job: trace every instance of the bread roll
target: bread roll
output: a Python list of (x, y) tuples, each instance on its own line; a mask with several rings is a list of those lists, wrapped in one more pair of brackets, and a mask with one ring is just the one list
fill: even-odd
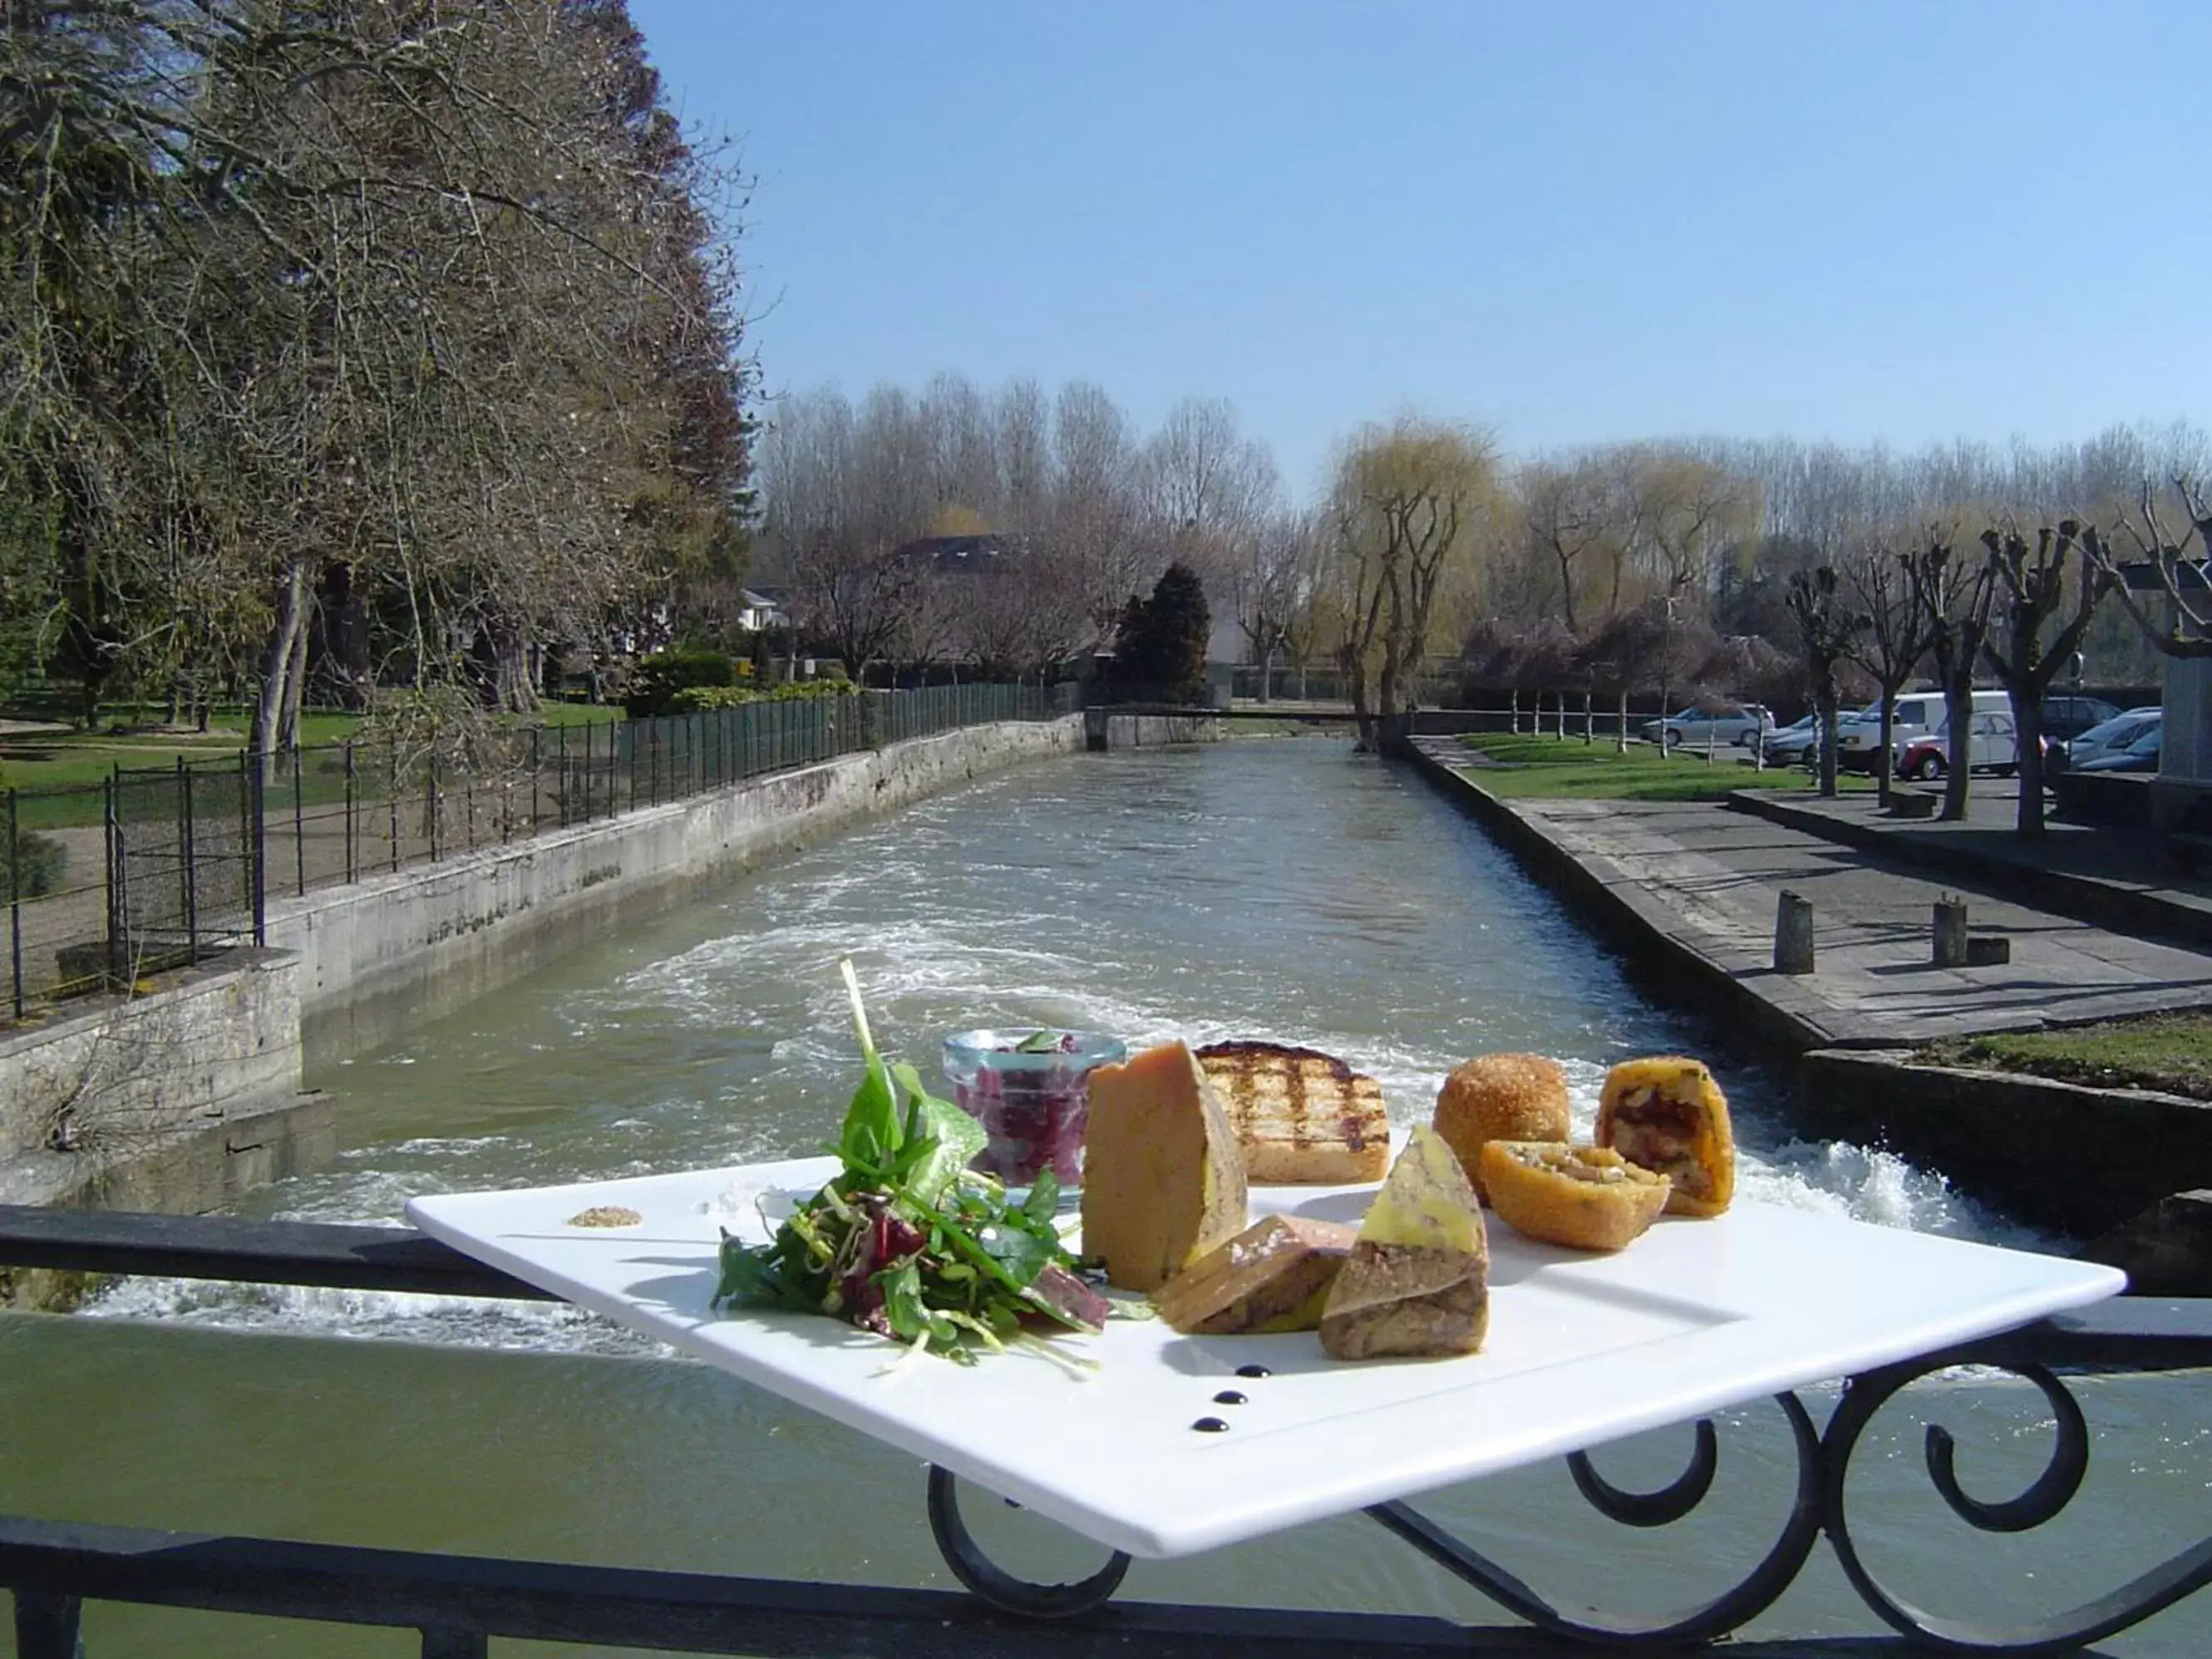
[(1480, 1169), (1480, 1148), (1490, 1139), (1566, 1142), (1571, 1131), (1565, 1074), (1553, 1059), (1532, 1054), (1501, 1053), (1479, 1055), (1463, 1063), (1449, 1076), (1438, 1094), (1433, 1125), (1460, 1160), (1479, 1196), (1489, 1202)]

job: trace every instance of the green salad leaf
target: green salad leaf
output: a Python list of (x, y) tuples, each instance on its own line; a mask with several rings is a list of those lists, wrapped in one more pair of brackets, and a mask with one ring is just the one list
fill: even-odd
[(1017, 1204), (997, 1181), (966, 1167), (988, 1143), (982, 1127), (955, 1104), (931, 1094), (911, 1064), (884, 1061), (874, 1044), (852, 963), (840, 963), (853, 1009), (864, 1070), (832, 1150), (841, 1161), (839, 1173), (758, 1247), (724, 1232), (712, 1307), (749, 1306), (828, 1314), (917, 1349), (964, 1362), (1025, 1339), (1026, 1322), (1092, 1334), (1101, 1328), (1113, 1305), (1081, 1279), (1056, 1230), (1059, 1186), (1048, 1170)]

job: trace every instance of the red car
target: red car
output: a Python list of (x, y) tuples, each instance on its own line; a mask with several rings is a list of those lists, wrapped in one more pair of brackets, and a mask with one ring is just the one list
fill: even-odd
[[(2015, 728), (2009, 713), (1987, 712), (1974, 714), (1969, 730), (1969, 765), (1972, 769), (1992, 771), (2001, 775), (2015, 775), (2019, 769)], [(1942, 778), (1951, 763), (1947, 733), (1936, 733), (1917, 738), (1901, 751), (1895, 775), (1905, 779), (1929, 781)]]

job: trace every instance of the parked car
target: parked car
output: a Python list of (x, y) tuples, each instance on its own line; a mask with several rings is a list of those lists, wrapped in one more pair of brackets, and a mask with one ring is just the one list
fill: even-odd
[(2126, 748), (2102, 754), (2074, 765), (2069, 769), (2081, 772), (2157, 772), (2162, 747), (2162, 720), (2144, 730)]
[(2068, 741), (2100, 725), (2108, 722), (2123, 713), (2118, 707), (2102, 699), (2074, 694), (2047, 696), (2042, 704), (2042, 729), (2045, 737), (2054, 742)]
[(2162, 726), (2162, 708), (2157, 706), (2147, 706), (2126, 711), (2081, 732), (2053, 749), (2052, 757), (2063, 769), (2075, 768), (2104, 756), (2121, 752), (2146, 732)]
[[(1820, 737), (1817, 714), (1809, 714), (1788, 726), (1769, 734), (1762, 744), (1763, 759), (1767, 765), (1817, 764)], [(1860, 711), (1840, 711), (1838, 717), (1838, 738), (1863, 717)]]
[[(1945, 699), (1939, 690), (1925, 690), (1899, 695), (1893, 705), (1892, 752), (1896, 760), (1893, 771), (1902, 776), (1902, 757), (1905, 750), (1923, 737), (1942, 734), (1948, 722)], [(1880, 742), (1880, 703), (1868, 705), (1849, 732), (1838, 732), (1838, 765), (1847, 770), (1871, 772)], [(2009, 695), (2000, 690), (1972, 691), (1971, 699), (1974, 713), (2003, 713), (2010, 722)]]
[(1817, 715), (1808, 714), (1789, 726), (1766, 733), (1761, 743), (1762, 758), (1767, 765), (1785, 765), (1802, 760), (1808, 750), (1817, 747), (1819, 733)]
[[(1974, 714), (1969, 727), (1967, 764), (1972, 770), (1989, 770), (2005, 775), (2018, 773), (2019, 759), (2014, 724), (2010, 713), (1988, 711)], [(1899, 777), (1924, 781), (1942, 778), (1953, 763), (1948, 733), (1935, 733), (1917, 738), (1901, 752), (1897, 769)]]
[(1749, 746), (1775, 727), (1771, 711), (1758, 704), (1722, 704), (1710, 709), (1693, 706), (1666, 718), (1646, 722), (1641, 729), (1644, 739), (1668, 747)]

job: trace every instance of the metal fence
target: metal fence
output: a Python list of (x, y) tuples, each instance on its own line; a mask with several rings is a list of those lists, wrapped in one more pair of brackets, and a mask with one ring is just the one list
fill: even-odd
[[(1524, 1623), (1468, 1626), (1433, 1615), (1170, 1604), (1115, 1597), (1118, 1570), (1072, 1584), (1030, 1584), (988, 1558), (938, 1495), (953, 1483), (933, 1470), (927, 1516), (945, 1559), (967, 1594), (401, 1552), (271, 1539), (200, 1535), (0, 1515), (0, 1587), (12, 1593), (19, 1659), (84, 1659), (83, 1605), (101, 1601), (415, 1631), (424, 1659), (487, 1659), (505, 1639), (748, 1656), (895, 1653), (914, 1659), (1555, 1659), (1562, 1653), (1711, 1651), (1753, 1659), (1893, 1659), (1929, 1650), (2011, 1659), (2076, 1652), (2150, 1620), (2172, 1651), (2202, 1651), (2200, 1604), (2170, 1612), (2212, 1584), (2212, 1538), (2191, 1540), (2183, 1512), (2166, 1559), (2144, 1560), (2132, 1580), (2071, 1607), (2002, 1547), (1974, 1540), (2095, 1522), (2090, 1504), (2126, 1501), (2126, 1492), (2081, 1494), (2094, 1441), (2094, 1388), (2076, 1397), (2067, 1372), (2195, 1372), (2212, 1363), (2212, 1300), (2121, 1298), (1848, 1378), (1823, 1424), (1794, 1392), (1774, 1397), (1791, 1431), (1795, 1497), (1778, 1524), (1717, 1498), (1710, 1522), (1729, 1529), (1724, 1549), (1695, 1519), (1718, 1484), (1756, 1465), (1719, 1444), (1741, 1432), (1738, 1414), (1698, 1420), (1687, 1469), (1656, 1491), (1624, 1490), (1580, 1453), (1567, 1461), (1575, 1487), (1599, 1517), (1649, 1537), (1639, 1553), (1680, 1567), (1682, 1592), (1709, 1597), (1685, 1612), (1655, 1614), (1615, 1604), (1597, 1570), (1559, 1607), (1510, 1570), (1406, 1503), (1377, 1504), (1365, 1513), (1435, 1566)], [(0, 1206), (0, 1266), (457, 1295), (543, 1297), (541, 1292), (407, 1230)], [(1914, 1382), (1969, 1364), (1996, 1369), (2039, 1393), (2050, 1415), (2043, 1467), (2015, 1496), (1980, 1498), (1965, 1488), (1953, 1433), (1936, 1418), (1947, 1396), (1899, 1408), (1901, 1434), (1918, 1415), (1931, 1492), (1968, 1530), (1947, 1534), (1960, 1589), (1989, 1579), (2011, 1586), (2001, 1620), (1964, 1615), (1903, 1600), (1891, 1577), (1908, 1577), (1926, 1520), (1916, 1506), (1901, 1534), (1850, 1480), (1855, 1466), (1899, 1456), (1897, 1436), (1869, 1429)], [(1737, 1641), (1732, 1634), (1767, 1618), (1824, 1541), (1867, 1612), (1865, 1635)], [(2176, 1474), (2202, 1474), (2202, 1458), (2175, 1439)]]
[(70, 995), (123, 984), (264, 938), (266, 903), (678, 800), (763, 775), (968, 726), (1056, 718), (1077, 710), (1077, 687), (1056, 686), (975, 684), (744, 704), (735, 708), (578, 726), (529, 726), (460, 742), (360, 739), (273, 753), (263, 765), (247, 753), (156, 769), (118, 769), (103, 782), (75, 789), (5, 791), (0, 894), (7, 904), (7, 1006), (15, 1018)]

